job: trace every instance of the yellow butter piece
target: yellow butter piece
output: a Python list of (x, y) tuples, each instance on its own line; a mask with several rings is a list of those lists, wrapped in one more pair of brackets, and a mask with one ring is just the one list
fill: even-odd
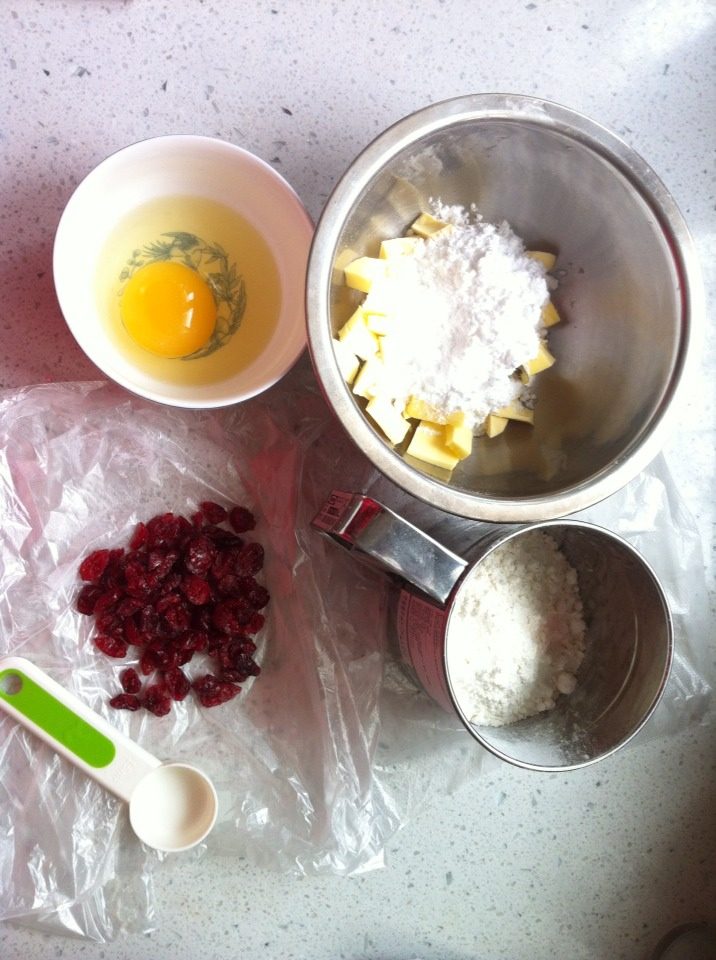
[(344, 341), (333, 339), (333, 347), (339, 369), (344, 380), (348, 384), (352, 383), (358, 371), (360, 364), (360, 358), (347, 347)]
[(508, 420), (506, 417), (499, 416), (495, 414), (489, 414), (485, 422), (485, 427), (486, 433), (489, 438), (494, 438), (503, 432), (507, 426)]
[(549, 368), (555, 363), (555, 359), (548, 349), (546, 345), (542, 342), (539, 347), (537, 356), (523, 365), (524, 370), (528, 375), (533, 376)]
[(415, 251), (418, 245), (422, 243), (422, 239), (418, 237), (398, 237), (398, 238), (383, 240), (380, 245), (379, 257), (382, 259), (391, 259), (402, 256), (412, 255)]
[(400, 348), (395, 342), (395, 338), (382, 336), (378, 336), (378, 356), (382, 359), (384, 363), (389, 364), (393, 362), (396, 357), (400, 355)]
[(424, 462), (450, 471), (456, 466), (460, 459), (446, 447), (444, 425), (422, 420), (416, 430), (407, 449), (406, 453)]
[(530, 250), (525, 252), (528, 257), (541, 263), (548, 272), (553, 270), (556, 263), (557, 258), (555, 254), (543, 251), (534, 251)]
[(434, 423), (443, 424), (447, 423), (447, 418), (438, 411), (434, 406), (419, 398), (411, 395), (408, 399), (403, 412), (404, 416), (409, 418), (429, 421)]
[(526, 407), (518, 401), (514, 402), (496, 411), (494, 415), (510, 420), (514, 420), (534, 424), (534, 411)]
[(468, 426), (449, 423), (444, 427), (445, 445), (449, 452), (461, 459), (468, 457), (472, 451), (473, 437), (472, 431)]
[(469, 426), (467, 414), (462, 411), (456, 411), (449, 414), (447, 418), (447, 423), (459, 427)]
[(359, 307), (345, 323), (338, 333), (339, 340), (343, 342), (346, 348), (359, 357), (364, 360), (377, 353), (378, 349), (378, 340), (375, 334), (367, 327), (365, 312)]
[(396, 322), (394, 317), (387, 314), (370, 312), (366, 310), (366, 325), (370, 331), (379, 336), (385, 336), (389, 334), (393, 331)]
[(373, 397), (366, 406), (366, 412), (392, 443), (397, 444), (403, 440), (409, 429), (410, 423), (402, 417), (399, 411), (393, 403), (383, 397)]
[(346, 285), (361, 292), (368, 293), (376, 282), (386, 278), (387, 261), (370, 257), (360, 257), (345, 267), (344, 272)]
[(344, 271), (346, 266), (357, 259), (360, 254), (350, 248), (344, 248), (334, 261), (332, 271), (332, 282), (338, 285), (344, 281)]
[(549, 300), (542, 310), (542, 315), (541, 319), (544, 326), (548, 328), (561, 322), (560, 316), (551, 300)]
[(364, 362), (353, 383), (353, 393), (367, 399), (371, 399), (384, 392), (383, 386), (385, 375), (385, 368), (382, 360), (377, 356), (373, 356)]
[(427, 239), (435, 236), (443, 231), (451, 231), (453, 228), (451, 224), (447, 224), (428, 214), (423, 213), (412, 224), (410, 229), (419, 236)]

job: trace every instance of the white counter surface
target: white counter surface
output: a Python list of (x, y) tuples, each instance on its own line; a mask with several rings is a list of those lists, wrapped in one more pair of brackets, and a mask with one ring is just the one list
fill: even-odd
[[(590, 4), (567, 0), (391, 0), (242, 0), (4, 0), (0, 12), (0, 269), (2, 273), (0, 387), (99, 377), (68, 332), (54, 298), (50, 253), (57, 219), (75, 184), (105, 155), (134, 140), (165, 133), (198, 133), (221, 137), (257, 153), (287, 177), (316, 218), (336, 181), (356, 154), (390, 123), (430, 102), (472, 92), (502, 91), (538, 95), (582, 111), (624, 137), (662, 177), (694, 233), (711, 297), (716, 277), (716, 192), (714, 178), (716, 58), (716, 6), (708, 0), (603, 0)], [(163, 960), (250, 957), (271, 960), (409, 960), (527, 960), (607, 958), (641, 960), (668, 927), (691, 920), (716, 919), (716, 726), (712, 723), (663, 741), (631, 746), (603, 764), (569, 775), (540, 777), (509, 768), (494, 770), (419, 812), (388, 845), (385, 868), (349, 879), (288, 877), (262, 871), (237, 860), (178, 859), (157, 872), (155, 931), (102, 945), (0, 926), (2, 960), (95, 957)], [(712, 324), (706, 331), (699, 374), (690, 385), (683, 428), (664, 451), (681, 493), (702, 530), (706, 572), (713, 612), (715, 342)]]

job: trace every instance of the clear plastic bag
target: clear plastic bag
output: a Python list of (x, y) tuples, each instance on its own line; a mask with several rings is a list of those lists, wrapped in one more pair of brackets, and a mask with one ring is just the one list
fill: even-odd
[[(375, 472), (327, 411), (305, 360), (281, 384), (263, 396), (226, 411), (187, 411), (151, 405), (105, 383), (55, 384), (29, 388), (0, 397), (0, 651), (28, 657), (158, 757), (198, 763), (215, 781), (221, 802), (217, 826), (195, 855), (245, 855), (251, 862), (284, 872), (350, 874), (381, 866), (385, 842), (405, 823), (417, 802), (452, 789), (488, 761), (456, 719), (442, 712), (412, 683), (392, 657), (387, 640), (388, 579), (360, 565), (310, 528), (310, 521), (333, 487), (367, 491), (427, 528), (440, 521), (462, 524), (412, 500)], [(90, 642), (92, 623), (74, 611), (79, 560), (92, 548), (126, 544), (137, 521), (168, 510), (187, 515), (204, 499), (248, 504), (261, 519), (254, 534), (267, 550), (264, 578), (272, 597), (260, 648), (261, 676), (228, 705), (204, 711), (188, 698), (164, 718), (110, 710), (107, 703), (124, 662), (106, 659)], [(135, 840), (120, 803), (4, 715), (0, 715), (0, 919), (103, 941), (126, 929), (149, 929), (152, 924), (152, 874), (162, 857)], [(664, 703), (646, 729), (651, 736), (663, 736), (705, 716), (710, 690), (698, 617), (706, 615), (698, 533), (674, 492), (662, 461), (589, 516), (627, 535), (655, 565), (669, 594), (678, 628), (677, 659)]]

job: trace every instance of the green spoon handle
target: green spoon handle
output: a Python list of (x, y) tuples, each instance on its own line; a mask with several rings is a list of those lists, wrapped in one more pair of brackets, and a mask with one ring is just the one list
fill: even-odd
[(135, 787), (149, 771), (160, 765), (160, 761), (125, 736), (28, 660), (18, 657), (0, 657), (0, 708), (117, 796), (128, 802)]

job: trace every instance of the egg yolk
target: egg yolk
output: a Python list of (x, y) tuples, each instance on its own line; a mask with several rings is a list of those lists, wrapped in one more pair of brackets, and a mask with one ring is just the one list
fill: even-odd
[(126, 284), (120, 300), (120, 311), (123, 323), (130, 337), (140, 346), (156, 355), (167, 358), (185, 357), (206, 344), (213, 333), (216, 321), (216, 305), (210, 288), (197, 272), (184, 264), (172, 261), (161, 261), (148, 264), (135, 272)]

